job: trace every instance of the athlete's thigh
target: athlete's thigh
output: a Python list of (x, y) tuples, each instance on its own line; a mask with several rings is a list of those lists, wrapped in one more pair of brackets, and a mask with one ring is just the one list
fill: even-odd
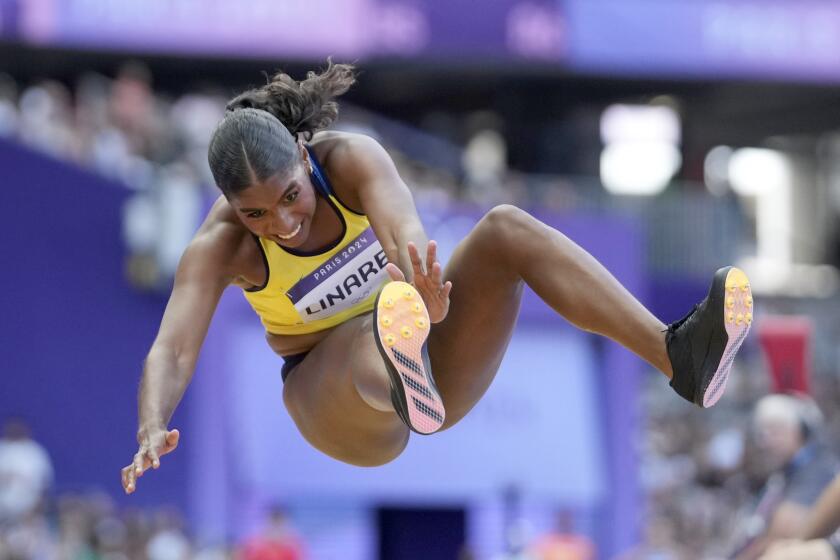
[(519, 311), (523, 285), (518, 273), (507, 268), (497, 252), (502, 248), (492, 246), (494, 241), (491, 229), (483, 219), (456, 248), (444, 271), (444, 277), (453, 283), (448, 314), (444, 321), (434, 326), (430, 335), (429, 350), (435, 381), (443, 399), (446, 410), (446, 422), (444, 427), (449, 427), (461, 419), (480, 399), (492, 382), (508, 345)]
[(366, 373), (379, 374), (365, 371), (371, 368), (382, 368), (382, 376), (386, 375), (370, 330), (370, 314), (349, 320), (336, 328), (312, 349), (303, 361), (289, 374), (284, 387), (284, 403), (304, 438), (316, 448), (334, 458), (349, 463), (364, 466), (380, 465), (388, 462), (400, 454), (408, 440), (408, 430), (395, 413), (376, 410), (367, 404), (360, 396), (353, 380)]

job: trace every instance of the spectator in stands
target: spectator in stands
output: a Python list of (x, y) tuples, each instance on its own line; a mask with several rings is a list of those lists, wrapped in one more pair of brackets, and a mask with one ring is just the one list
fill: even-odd
[(281, 508), (274, 506), (269, 512), (267, 522), (262, 532), (246, 540), (243, 544), (237, 556), (238, 560), (301, 560), (305, 558), (303, 544), (290, 525), (285, 511)]
[(580, 533), (576, 532), (573, 513), (567, 510), (562, 510), (557, 513), (555, 530), (537, 539), (529, 548), (531, 555), (538, 560), (593, 560), (595, 556), (595, 548), (590, 539)]
[(773, 540), (796, 537), (803, 529), (808, 511), (837, 472), (837, 459), (821, 440), (819, 433), (822, 422), (821, 412), (808, 397), (776, 394), (767, 396), (760, 400), (755, 410), (754, 421), (757, 439), (771, 473), (760, 493), (754, 511), (741, 525), (736, 543), (736, 557), (741, 560), (757, 558)]
[(21, 418), (10, 418), (5, 421), (0, 442), (0, 523), (14, 523), (21, 520), (38, 509), (53, 480), (53, 468), (49, 457), (45, 449), (30, 437), (29, 426)]
[(149, 560), (189, 560), (192, 556), (192, 546), (183, 529), (184, 524), (183, 520), (178, 512), (170, 509), (158, 511), (153, 522), (154, 530), (148, 541), (146, 548), (146, 555)]
[(840, 558), (840, 475), (838, 475), (829, 487), (823, 492), (810, 514), (799, 537), (803, 540), (791, 540), (775, 543), (760, 560), (835, 560)]
[(0, 439), (0, 558), (24, 558), (34, 560), (48, 559), (54, 557), (53, 544), (46, 518), (43, 513), (43, 500), (53, 478), (53, 468), (48, 455), (44, 448), (31, 438), (28, 425), (21, 418), (10, 418), (5, 421)]
[(9, 75), (0, 73), (0, 137), (10, 137), (17, 134), (18, 118), (19, 118), (16, 104), (17, 92), (17, 84)]

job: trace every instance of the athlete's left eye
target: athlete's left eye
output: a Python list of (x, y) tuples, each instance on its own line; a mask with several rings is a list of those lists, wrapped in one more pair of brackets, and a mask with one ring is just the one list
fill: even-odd
[(294, 191), (286, 195), (285, 200), (285, 201), (290, 203), (295, 201), (298, 195), (299, 191)]

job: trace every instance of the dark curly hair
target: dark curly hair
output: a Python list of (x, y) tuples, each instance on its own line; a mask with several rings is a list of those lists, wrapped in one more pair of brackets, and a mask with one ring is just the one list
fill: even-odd
[(291, 167), (298, 161), (297, 139), (310, 140), (315, 132), (328, 127), (338, 116), (338, 105), (334, 99), (348, 90), (355, 81), (354, 66), (346, 64), (335, 64), (328, 60), (326, 69), (320, 73), (309, 71), (305, 80), (298, 81), (279, 71), (264, 86), (249, 90), (237, 96), (227, 104), (225, 118), (216, 126), (208, 150), (208, 159), (216, 184), (226, 196), (230, 196)]

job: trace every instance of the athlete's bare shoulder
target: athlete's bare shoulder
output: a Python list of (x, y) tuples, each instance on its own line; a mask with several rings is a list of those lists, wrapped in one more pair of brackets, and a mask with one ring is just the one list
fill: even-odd
[(354, 158), (363, 157), (372, 151), (379, 152), (385, 152), (380, 144), (372, 137), (364, 134), (340, 131), (333, 131), (329, 130), (319, 132), (315, 134), (309, 144), (313, 149), (320, 162), (330, 171), (331, 164), (340, 163), (346, 163)]
[(371, 137), (363, 134), (334, 131), (317, 132), (310, 143), (319, 161), (324, 168), (334, 189), (342, 201), (347, 203), (351, 208), (361, 208), (359, 189), (365, 184), (377, 179), (393, 180), (397, 177), (393, 162), (388, 154), (378, 141)]

